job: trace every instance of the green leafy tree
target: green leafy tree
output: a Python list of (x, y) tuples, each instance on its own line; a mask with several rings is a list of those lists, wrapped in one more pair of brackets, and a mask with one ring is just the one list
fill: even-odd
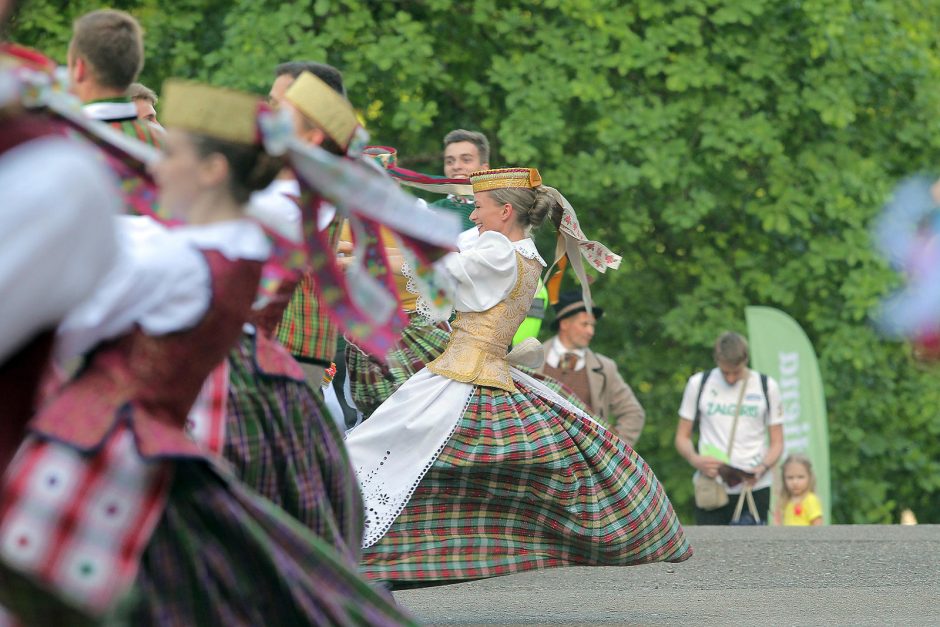
[[(937, 374), (914, 362), (907, 346), (883, 341), (870, 325), (870, 311), (899, 281), (871, 249), (868, 228), (893, 184), (906, 173), (935, 167), (940, 141), (940, 62), (935, 35), (940, 29), (940, 5), (930, 0), (799, 0), (551, 0), (275, 1), (141, 0), (113, 4), (138, 16), (148, 34), (144, 82), (157, 86), (168, 76), (183, 76), (266, 93), (277, 62), (298, 59), (324, 60), (343, 69), (350, 95), (377, 142), (397, 146), (405, 166), (439, 172), (440, 138), (457, 127), (486, 131), (494, 145), (493, 165), (534, 165), (574, 203), (587, 232), (625, 254), (621, 269), (599, 278), (594, 293), (607, 310), (594, 347), (617, 360), (648, 411), (648, 423), (638, 448), (663, 481), (681, 515), (689, 521), (691, 494), (690, 469), (672, 448), (678, 406), (687, 376), (711, 364), (710, 343), (722, 329), (744, 330), (743, 308), (750, 303), (779, 307), (800, 322), (817, 348), (829, 406), (836, 522), (896, 522), (899, 508), (911, 507), (922, 521), (940, 522), (940, 395)], [(71, 20), (97, 3), (36, 0), (22, 8), (13, 24), (12, 37), (64, 60)]]

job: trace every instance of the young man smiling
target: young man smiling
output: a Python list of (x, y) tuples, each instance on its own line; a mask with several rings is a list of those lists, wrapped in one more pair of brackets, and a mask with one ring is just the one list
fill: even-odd
[[(489, 169), (489, 158), (490, 148), (488, 140), (482, 133), (461, 129), (457, 129), (448, 133), (444, 139), (444, 174), (446, 178), (456, 179), (469, 178), (470, 174), (477, 171)], [(461, 216), (464, 230), (471, 228), (475, 225), (468, 218), (474, 208), (473, 197), (462, 197), (451, 194), (446, 197), (431, 204), (430, 206), (447, 210)]]

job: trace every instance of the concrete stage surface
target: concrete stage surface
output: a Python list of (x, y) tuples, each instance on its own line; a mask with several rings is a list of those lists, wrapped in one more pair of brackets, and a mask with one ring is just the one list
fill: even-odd
[(685, 563), (619, 567), (579, 567), (551, 569), (453, 585), (394, 592), (397, 601), (429, 625), (940, 625), (940, 525), (898, 526), (843, 526), (812, 528), (756, 527), (685, 527), (696, 554)]

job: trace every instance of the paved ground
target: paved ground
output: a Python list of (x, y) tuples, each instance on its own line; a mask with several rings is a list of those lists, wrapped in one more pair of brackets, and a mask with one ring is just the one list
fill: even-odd
[(686, 528), (696, 555), (682, 564), (659, 564), (626, 568), (567, 568), (533, 572), (463, 584), (397, 592), (394, 597), (421, 620), (433, 625), (823, 625), (940, 625), (940, 526), (836, 526), (821, 528)]

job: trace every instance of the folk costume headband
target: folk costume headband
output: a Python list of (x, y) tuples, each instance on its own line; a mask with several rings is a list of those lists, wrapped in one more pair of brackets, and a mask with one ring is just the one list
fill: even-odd
[(305, 71), (298, 76), (285, 93), (285, 98), (302, 114), (310, 120), (337, 144), (345, 152), (354, 158), (359, 156), (368, 139), (367, 135), (349, 101), (313, 73)]
[(542, 180), (537, 168), (502, 168), (472, 172), (470, 178), (474, 193), (484, 191), (506, 188), (534, 188), (542, 185)]
[(260, 144), (261, 137), (258, 128), (258, 114), (263, 102), (258, 97), (239, 91), (186, 81), (171, 79), (164, 83), (162, 117), (164, 125), (234, 143), (248, 145)]

